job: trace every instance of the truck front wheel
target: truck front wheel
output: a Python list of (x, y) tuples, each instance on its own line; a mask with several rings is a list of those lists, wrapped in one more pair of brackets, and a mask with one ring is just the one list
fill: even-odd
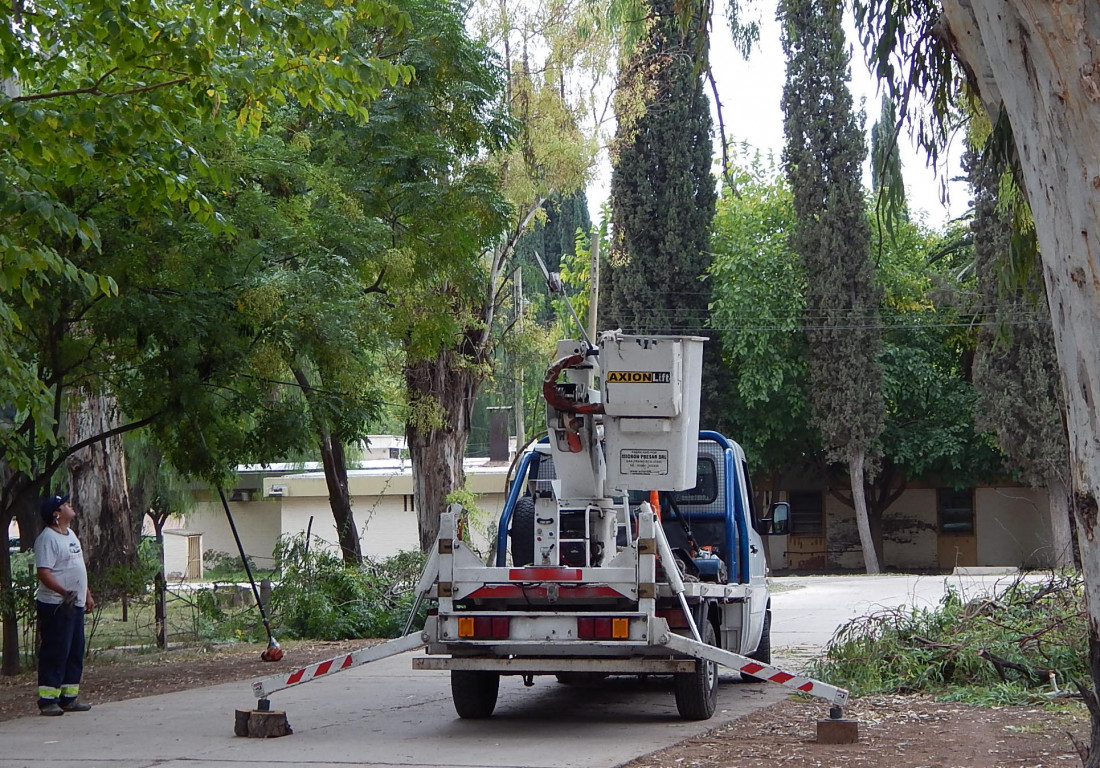
[[(674, 689), (677, 708), (682, 719), (689, 720), (706, 720), (711, 718), (716, 710), (718, 689), (718, 665), (712, 661), (697, 659), (694, 672), (674, 675)], [(710, 621), (702, 621), (701, 636), (704, 643), (712, 646), (716, 645), (716, 633)]]
[(453, 703), (458, 716), (465, 719), (484, 719), (490, 717), (494, 711), (499, 689), (499, 673), (474, 670), (451, 670), (451, 686)]
[[(767, 665), (771, 665), (771, 643), (770, 634), (772, 613), (769, 607), (765, 613), (761, 638), (756, 651), (748, 655), (749, 658)], [(742, 679), (747, 682), (767, 682), (766, 679), (757, 677), (743, 672), (741, 674)]]

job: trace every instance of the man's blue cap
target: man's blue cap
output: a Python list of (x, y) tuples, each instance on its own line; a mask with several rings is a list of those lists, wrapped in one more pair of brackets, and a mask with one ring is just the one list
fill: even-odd
[(53, 521), (53, 515), (61, 506), (69, 501), (70, 495), (66, 494), (62, 496), (58, 495), (50, 496), (43, 500), (40, 509), (40, 515), (42, 520), (45, 525), (50, 525)]

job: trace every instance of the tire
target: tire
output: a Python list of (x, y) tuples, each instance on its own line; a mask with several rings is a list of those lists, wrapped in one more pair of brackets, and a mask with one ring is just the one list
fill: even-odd
[[(693, 672), (674, 675), (674, 688), (677, 708), (682, 720), (706, 720), (711, 718), (716, 710), (718, 689), (718, 665), (714, 662), (703, 660), (696, 660), (696, 667)], [(716, 635), (712, 623), (708, 620), (703, 622), (702, 639), (708, 645), (716, 646)]]
[(500, 677), (499, 673), (473, 670), (451, 670), (451, 685), (453, 704), (459, 717), (465, 719), (485, 719), (491, 716), (495, 708), (498, 694)]
[[(757, 650), (747, 656), (756, 661), (766, 664), (771, 664), (771, 645), (770, 638), (771, 618), (772, 614), (769, 607), (765, 613), (761, 637)], [(746, 682), (766, 682), (765, 679), (756, 677), (745, 673), (741, 673), (742, 679)]]
[(510, 531), (510, 550), (514, 567), (522, 567), (534, 563), (534, 528), (535, 506), (533, 498), (524, 496), (518, 499), (513, 510)]

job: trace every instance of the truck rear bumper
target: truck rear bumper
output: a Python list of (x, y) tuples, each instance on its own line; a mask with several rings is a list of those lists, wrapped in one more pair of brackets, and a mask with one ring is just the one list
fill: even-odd
[(414, 670), (472, 670), (491, 671), (507, 675), (537, 675), (567, 672), (589, 672), (607, 674), (651, 674), (660, 675), (693, 672), (697, 663), (694, 659), (600, 658), (513, 658), (461, 657), (419, 657), (412, 660)]

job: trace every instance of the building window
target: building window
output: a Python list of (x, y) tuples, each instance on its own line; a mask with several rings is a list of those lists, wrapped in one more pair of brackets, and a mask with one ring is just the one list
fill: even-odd
[(823, 496), (821, 492), (791, 492), (787, 495), (790, 506), (790, 533), (794, 535), (821, 536), (824, 532), (824, 513)]
[(414, 511), (414, 495), (403, 495), (403, 511), (408, 512)]
[(939, 524), (940, 533), (968, 535), (974, 533), (974, 516), (973, 489), (958, 490), (943, 488), (938, 490)]

